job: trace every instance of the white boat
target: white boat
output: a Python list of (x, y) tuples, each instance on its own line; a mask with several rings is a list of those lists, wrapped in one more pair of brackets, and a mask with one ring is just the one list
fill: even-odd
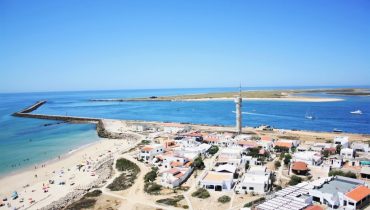
[(334, 133), (342, 133), (344, 131), (336, 128), (335, 128), (333, 130)]
[(358, 110), (354, 111), (349, 112), (352, 114), (356, 114), (360, 115), (363, 114), (361, 110)]
[(309, 112), (306, 112), (305, 117), (306, 119), (313, 120), (316, 118), (314, 114)]

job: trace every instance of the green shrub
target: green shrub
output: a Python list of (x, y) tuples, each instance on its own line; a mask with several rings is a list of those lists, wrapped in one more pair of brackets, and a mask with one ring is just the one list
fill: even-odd
[(255, 204), (261, 203), (261, 202), (265, 201), (265, 197), (262, 197), (258, 199), (247, 203), (243, 206), (246, 207), (251, 207)]
[(210, 197), (210, 194), (209, 193), (206, 189), (200, 188), (199, 189), (192, 193), (191, 196), (203, 199)]
[(208, 151), (208, 153), (212, 155), (216, 154), (219, 150), (219, 147), (215, 145), (212, 145)]
[(205, 167), (204, 163), (201, 157), (197, 157), (194, 161), (193, 163), (193, 167), (196, 169), (203, 170)]
[(341, 170), (333, 170), (329, 172), (329, 176), (338, 176), (336, 175), (352, 178), (357, 178), (356, 174), (352, 172), (348, 171), (349, 172), (345, 172)]
[(291, 158), (292, 158), (290, 154), (286, 153), (288, 154), (285, 154), (284, 160), (284, 164), (287, 165), (290, 163)]
[(95, 199), (89, 199), (83, 198), (73, 203), (65, 208), (67, 210), (79, 210), (84, 209), (91, 208), (95, 205), (96, 201)]
[(292, 176), (291, 177), (291, 178), (288, 184), (292, 186), (298, 184), (302, 182), (302, 178), (298, 176), (294, 175)]
[(222, 196), (218, 198), (218, 202), (222, 203), (226, 203), (230, 202), (231, 198), (229, 196), (223, 195), (225, 196)]
[(151, 143), (149, 140), (142, 140), (141, 143), (143, 145), (147, 145)]
[(150, 194), (155, 194), (159, 193), (162, 187), (162, 186), (153, 182), (154, 183), (150, 182), (146, 182), (148, 183), (145, 183), (144, 187), (144, 191)]
[(159, 203), (172, 206), (177, 206), (177, 203), (185, 198), (184, 197), (183, 195), (177, 195), (179, 196), (175, 196), (171, 198), (167, 198), (158, 200), (155, 202)]
[(84, 196), (85, 197), (97, 197), (101, 195), (102, 193), (102, 191), (100, 190), (94, 190), (94, 191), (86, 193)]
[(156, 179), (157, 175), (157, 173), (158, 169), (154, 167), (153, 167), (151, 171), (147, 173), (144, 177), (144, 181), (146, 182), (150, 182), (148, 181), (152, 182)]
[(115, 179), (112, 183), (107, 186), (110, 190), (114, 191), (118, 191), (127, 189), (132, 186), (134, 182), (137, 177), (137, 175), (140, 171), (140, 168), (134, 163), (126, 159), (122, 158), (123, 159), (118, 159), (116, 163), (116, 167), (119, 171), (123, 171), (125, 173), (123, 173)]
[(136, 173), (139, 173), (140, 172), (140, 168), (134, 163), (126, 159), (122, 158), (116, 161), (116, 168), (120, 171), (126, 171), (131, 170)]

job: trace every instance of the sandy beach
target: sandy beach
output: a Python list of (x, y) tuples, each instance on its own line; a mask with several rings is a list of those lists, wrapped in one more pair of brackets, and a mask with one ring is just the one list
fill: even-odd
[[(96, 172), (100, 166), (109, 160), (112, 160), (123, 151), (135, 145), (136, 141), (133, 139), (101, 139), (97, 141), (58, 158), (22, 171), (18, 173), (7, 175), (0, 179), (0, 196), (2, 199), (7, 198), (5, 203), (9, 203), (12, 208), (16, 208), (29, 209), (27, 208), (37, 209), (45, 206), (64, 197), (69, 193), (88, 185), (99, 179), (100, 174)], [(19, 198), (14, 200), (10, 197), (15, 190), (18, 194)], [(117, 123), (109, 127), (117, 131)]]
[[(335, 98), (323, 98), (303, 97), (297, 97), (291, 96), (293, 97), (277, 98), (243, 98), (243, 100), (248, 101), (278, 101), (297, 102), (333, 102), (342, 101), (345, 99)], [(196, 99), (181, 99), (178, 101), (232, 101), (235, 99), (233, 98), (200, 98)]]

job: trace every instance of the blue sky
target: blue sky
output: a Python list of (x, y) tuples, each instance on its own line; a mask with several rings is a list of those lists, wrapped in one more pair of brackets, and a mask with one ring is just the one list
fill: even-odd
[(370, 2), (365, 0), (338, 0), (274, 1), (222, 0), (110, 1), (78, 0), (50, 1), (0, 0), (0, 92), (74, 90), (129, 89), (154, 88), (211, 87), (237, 86), (241, 81), (244, 86), (283, 86), (370, 85)]

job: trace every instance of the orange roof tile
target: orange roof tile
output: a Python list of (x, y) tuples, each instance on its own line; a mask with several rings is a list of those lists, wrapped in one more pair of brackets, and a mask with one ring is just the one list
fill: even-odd
[(172, 161), (170, 165), (174, 167), (182, 166), (183, 164), (183, 163), (175, 161), (173, 161), (173, 163)]
[(358, 186), (349, 192), (346, 193), (346, 196), (357, 202), (361, 200), (369, 195), (370, 195), (370, 190), (369, 188), (362, 185)]
[(297, 161), (298, 162), (294, 162), (292, 165), (292, 170), (294, 170), (303, 171), (308, 170), (307, 164), (303, 162)]
[(153, 148), (148, 146), (146, 146), (141, 149), (141, 150), (145, 151), (149, 151), (153, 150)]
[(312, 205), (308, 207), (303, 210), (323, 210), (323, 208), (317, 205)]
[(275, 146), (285, 147), (290, 148), (292, 147), (292, 143), (290, 142), (283, 142), (279, 141), (275, 143)]
[(253, 147), (258, 147), (258, 145), (255, 141), (247, 140), (242, 140), (238, 141), (239, 146), (240, 145), (243, 145)]
[(191, 161), (187, 162), (185, 165), (186, 167), (190, 167), (191, 166), (193, 162)]
[(272, 141), (272, 138), (268, 136), (262, 136), (261, 139), (263, 141)]
[(208, 181), (221, 181), (233, 179), (233, 174), (229, 173), (223, 173), (215, 172), (209, 171), (211, 172), (208, 172), (206, 176), (203, 179), (203, 180)]

